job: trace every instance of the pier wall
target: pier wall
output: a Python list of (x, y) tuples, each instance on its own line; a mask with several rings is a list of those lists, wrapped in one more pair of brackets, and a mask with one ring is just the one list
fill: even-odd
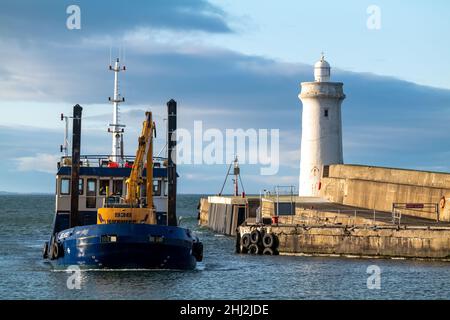
[(351, 215), (341, 214), (334, 212), (321, 211), (304, 209), (300, 208), (296, 208), (296, 215), (279, 216), (279, 223), (283, 225), (345, 225), (352, 226), (359, 225), (357, 226), (387, 225), (391, 223), (381, 221), (379, 219), (373, 220), (375, 219), (366, 218), (356, 215)]
[(247, 198), (228, 196), (211, 196), (207, 198), (201, 198), (198, 208), (199, 214), (199, 225), (207, 227), (216, 232), (222, 234), (234, 236), (239, 225), (243, 223), (250, 216), (249, 207), (254, 207), (254, 205), (250, 206)]
[[(299, 226), (280, 225), (267, 227), (265, 232), (272, 233), (277, 236), (279, 244), (279, 251), (283, 254), (339, 255), (348, 256), (392, 258), (396, 257), (432, 259), (450, 259), (450, 228), (437, 228), (409, 227), (397, 228), (392, 226), (364, 227), (328, 226), (320, 225)], [(250, 232), (251, 228), (243, 226), (239, 228), (241, 234)]]
[(199, 225), (205, 226), (208, 225), (209, 205), (208, 199), (206, 198), (201, 198), (199, 204), (198, 209), (198, 213)]
[[(439, 204), (442, 197), (450, 197), (450, 174), (410, 170), (354, 165), (330, 165), (324, 172), (321, 182), (320, 196), (337, 203), (382, 211), (392, 211), (392, 203), (432, 203)], [(427, 210), (404, 210), (403, 213), (429, 219), (436, 219), (436, 215), (431, 208)], [(445, 208), (440, 208), (440, 221), (450, 221), (450, 204), (447, 200)]]

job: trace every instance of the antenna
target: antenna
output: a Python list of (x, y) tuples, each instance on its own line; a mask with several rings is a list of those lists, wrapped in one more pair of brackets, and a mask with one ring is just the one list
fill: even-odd
[(118, 77), (120, 72), (126, 70), (125, 66), (121, 66), (119, 58), (117, 58), (115, 62), (114, 67), (110, 65), (108, 69), (114, 72), (114, 94), (113, 98), (109, 97), (109, 101), (113, 103), (113, 122), (109, 125), (108, 132), (112, 133), (112, 152), (110, 160), (117, 163), (122, 163), (124, 158), (123, 155), (123, 137), (125, 125), (119, 124), (119, 104), (125, 102), (125, 98), (120, 95), (119, 90), (119, 81)]
[(65, 128), (64, 137), (64, 141), (62, 145), (60, 145), (60, 152), (64, 152), (64, 157), (68, 157), (69, 141), (69, 136), (68, 138), (69, 132), (69, 119), (74, 117), (65, 116), (62, 112), (61, 114), (61, 121), (65, 121)]

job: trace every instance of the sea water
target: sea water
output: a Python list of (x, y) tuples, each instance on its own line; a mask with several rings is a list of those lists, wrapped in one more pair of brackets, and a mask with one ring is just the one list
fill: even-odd
[(73, 285), (73, 273), (55, 270), (41, 258), (43, 243), (49, 239), (54, 212), (54, 196), (50, 195), (0, 196), (0, 299), (229, 299), (437, 299), (450, 299), (450, 262), (441, 262), (410, 260), (366, 259), (335, 257), (287, 256), (256, 256), (235, 254), (235, 238), (215, 234), (197, 225), (197, 206), (200, 195), (178, 195), (177, 216), (182, 216), (181, 226), (191, 228), (204, 242), (204, 261), (198, 264), (197, 269), (192, 271), (132, 270), (80, 271), (77, 285)]

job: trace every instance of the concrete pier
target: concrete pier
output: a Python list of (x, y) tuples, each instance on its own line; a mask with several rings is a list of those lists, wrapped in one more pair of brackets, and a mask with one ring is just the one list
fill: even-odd
[(276, 236), (278, 240), (277, 250), (282, 254), (338, 255), (345, 256), (392, 258), (416, 258), (446, 260), (450, 259), (450, 227), (437, 227), (407, 226), (399, 227), (386, 225), (382, 226), (372, 226), (320, 225), (279, 225), (267, 227), (259, 226), (242, 226), (238, 229), (241, 235), (256, 229), (263, 233), (270, 233)]
[(223, 234), (232, 236), (236, 235), (237, 228), (247, 220), (254, 221), (256, 214), (256, 209), (259, 205), (259, 199), (252, 197), (228, 196), (209, 196), (211, 197), (201, 199), (198, 208), (198, 215), (199, 225), (205, 226), (216, 232)]
[[(258, 253), (262, 253), (266, 247), (262, 241), (264, 235), (269, 234), (276, 240), (271, 247), (270, 254), (338, 255), (347, 256), (391, 258), (413, 258), (446, 260), (450, 259), (450, 222), (426, 218), (419, 214), (411, 215), (404, 212), (399, 220), (394, 220), (392, 212), (347, 205), (330, 201), (317, 197), (267, 197), (261, 198), (210, 197), (202, 199), (199, 205), (199, 223), (223, 234), (236, 236), (237, 252), (245, 253), (249, 250), (242, 246), (244, 237), (248, 237), (255, 232), (260, 235), (255, 243), (259, 248)], [(245, 222), (236, 226), (238, 210), (245, 210)], [(277, 217), (278, 223), (271, 224), (273, 215)], [(258, 223), (256, 209), (260, 206)], [(248, 209), (252, 201), (252, 214)]]

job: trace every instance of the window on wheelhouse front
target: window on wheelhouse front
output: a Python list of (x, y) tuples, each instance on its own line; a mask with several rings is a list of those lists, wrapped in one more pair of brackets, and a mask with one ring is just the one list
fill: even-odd
[(84, 193), (84, 181), (81, 177), (79, 180), (79, 195), (83, 195)]
[(153, 195), (156, 196), (161, 196), (161, 180), (154, 180), (153, 183)]
[(113, 195), (120, 196), (124, 195), (123, 194), (123, 180), (113, 180)]
[(70, 195), (70, 179), (68, 178), (62, 178), (60, 181), (60, 194), (63, 195)]
[(106, 195), (106, 190), (108, 186), (109, 189), (109, 184), (110, 180), (108, 179), (100, 179), (99, 184), (99, 195), (103, 195), (102, 196)]
[[(71, 178), (62, 178), (60, 181), (60, 195), (70, 195), (71, 193)], [(82, 178), (80, 178), (79, 181), (79, 195), (83, 195), (84, 191), (84, 182)]]
[(87, 183), (86, 202), (86, 208), (96, 208), (96, 200), (97, 184), (97, 180), (95, 179), (87, 179)]

